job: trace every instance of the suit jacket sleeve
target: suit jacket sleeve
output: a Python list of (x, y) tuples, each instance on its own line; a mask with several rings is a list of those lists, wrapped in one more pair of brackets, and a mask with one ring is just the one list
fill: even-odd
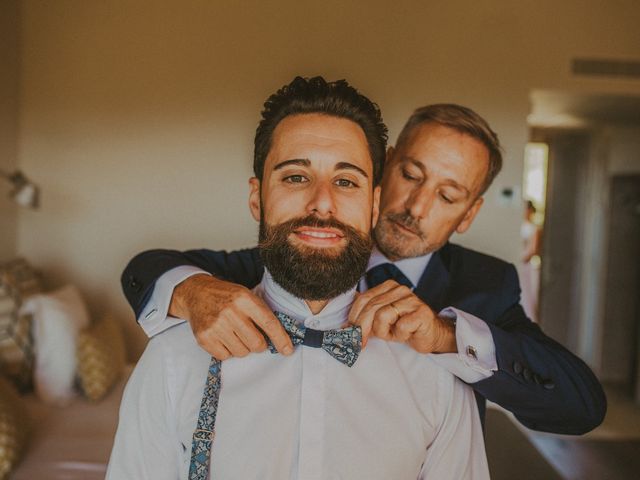
[(173, 250), (149, 250), (135, 256), (127, 265), (121, 276), (121, 284), (126, 298), (133, 309), (137, 319), (151, 296), (155, 283), (160, 276), (175, 267), (186, 265), (194, 266), (223, 279), (252, 288), (260, 282), (263, 272), (263, 266), (257, 248), (229, 252), (201, 249), (181, 252)]
[(582, 434), (591, 430), (601, 423), (606, 411), (606, 398), (599, 382), (588, 366), (580, 359), (560, 344), (544, 334), (537, 324), (530, 322), (519, 303), (520, 291), (517, 274), (513, 265), (507, 265), (502, 288), (502, 314), (494, 321), (487, 321), (495, 344), (498, 369), (493, 376), (473, 384), (474, 389), (488, 399), (511, 411), (522, 424), (536, 430), (567, 434)]

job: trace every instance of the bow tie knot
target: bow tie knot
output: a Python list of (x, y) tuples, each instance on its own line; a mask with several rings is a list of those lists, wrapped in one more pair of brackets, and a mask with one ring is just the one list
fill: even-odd
[[(337, 360), (350, 367), (355, 363), (361, 350), (362, 340), (362, 329), (358, 326), (353, 326), (341, 329), (321, 331), (312, 329), (296, 323), (292, 318), (281, 312), (274, 312), (276, 316), (283, 326), (289, 335), (294, 345), (303, 345), (314, 348), (321, 348)], [(273, 353), (277, 352), (272, 343), (268, 341), (269, 350)]]

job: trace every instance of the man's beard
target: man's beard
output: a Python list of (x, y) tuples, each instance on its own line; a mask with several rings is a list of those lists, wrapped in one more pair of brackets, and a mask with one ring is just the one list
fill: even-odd
[[(393, 259), (411, 258), (424, 255), (438, 248), (431, 246), (426, 242), (425, 236), (420, 229), (419, 219), (414, 218), (409, 212), (401, 212), (399, 213), (388, 213), (381, 216), (375, 228), (375, 237), (377, 246), (388, 258)], [(397, 233), (392, 223), (397, 223), (407, 228), (415, 233), (415, 236), (408, 233)]]
[[(287, 291), (299, 298), (314, 301), (331, 299), (353, 288), (364, 273), (371, 253), (373, 243), (370, 233), (365, 234), (334, 219), (321, 219), (310, 215), (304, 218), (298, 218), (273, 226), (267, 225), (263, 218), (260, 223), (259, 246), (262, 260), (276, 282)], [(340, 251), (328, 248), (315, 248), (302, 245), (292, 245), (288, 239), (290, 234), (301, 227), (324, 228), (336, 228), (342, 232), (347, 243)]]

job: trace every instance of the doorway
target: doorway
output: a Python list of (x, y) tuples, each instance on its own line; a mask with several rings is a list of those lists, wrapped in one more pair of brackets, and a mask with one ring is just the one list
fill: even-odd
[(640, 97), (628, 96), (581, 94), (553, 91), (536, 91), (531, 94), (532, 111), (529, 117), (531, 142), (543, 142), (548, 148), (546, 200), (542, 240), (539, 312), (541, 326), (549, 335), (562, 343), (588, 363), (602, 381), (626, 382), (627, 391), (638, 387), (640, 328), (638, 324), (640, 290), (638, 284), (640, 261), (638, 257), (639, 240), (632, 238), (638, 223), (633, 204), (635, 196), (640, 190), (636, 180), (640, 175)]
[(636, 402), (640, 403), (639, 353), (640, 349), (640, 174), (630, 175), (615, 175), (610, 179), (609, 237), (607, 253), (607, 263), (604, 320), (602, 351), (602, 370), (608, 372), (608, 381), (615, 381), (623, 389), (635, 397)]

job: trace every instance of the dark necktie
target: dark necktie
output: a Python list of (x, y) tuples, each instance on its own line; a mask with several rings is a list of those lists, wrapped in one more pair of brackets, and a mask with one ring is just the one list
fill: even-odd
[(384, 263), (371, 268), (366, 274), (366, 279), (368, 288), (373, 288), (379, 285), (385, 281), (391, 279), (402, 285), (404, 285), (413, 290), (414, 286), (410, 280), (402, 273), (398, 267), (391, 263)]

